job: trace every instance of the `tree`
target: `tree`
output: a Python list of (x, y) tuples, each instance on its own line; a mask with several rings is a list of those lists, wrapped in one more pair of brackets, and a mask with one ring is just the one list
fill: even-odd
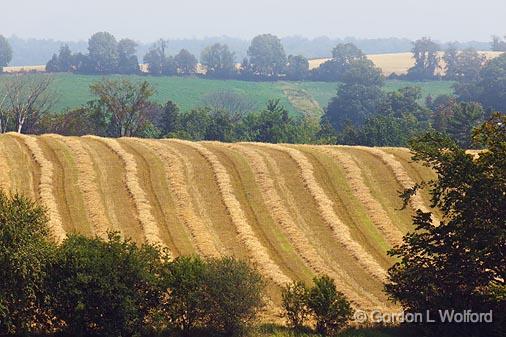
[(270, 34), (265, 34), (254, 37), (247, 52), (252, 70), (257, 76), (270, 78), (279, 76), (285, 69), (287, 61), (285, 51), (279, 38)]
[(33, 331), (44, 331), (45, 324), (51, 323), (51, 317), (48, 313), (45, 301), (46, 295), (43, 285), (46, 279), (47, 264), (51, 263), (51, 258), (54, 248), (49, 239), (49, 231), (48, 220), (45, 209), (41, 206), (18, 194), (8, 195), (0, 190), (0, 280), (0, 334), (21, 334)]
[(192, 75), (196, 73), (196, 69), (198, 62), (195, 56), (185, 49), (183, 49), (174, 57), (174, 61), (177, 69), (178, 74), (183, 75)]
[(368, 59), (364, 53), (352, 43), (347, 43), (345, 44), (339, 44), (332, 50), (332, 59), (322, 64), (317, 68), (313, 70), (313, 76), (315, 80), (326, 81), (341, 81), (344, 74), (352, 65), (359, 63), (365, 65), (374, 67), (373, 62), (367, 63)]
[(324, 275), (313, 279), (314, 285), (309, 292), (308, 301), (308, 305), (312, 312), (316, 321), (316, 328), (317, 332), (323, 335), (335, 335), (345, 326), (351, 318), (354, 312), (349, 301), (347, 299), (343, 293), (337, 291), (334, 281), (329, 277)]
[(309, 61), (304, 56), (300, 55), (296, 56), (290, 55), (289, 54), (287, 67), (286, 72), (287, 79), (296, 81), (305, 80), (309, 75)]
[(362, 84), (347, 84), (339, 87), (337, 94), (329, 103), (324, 116), (332, 125), (337, 131), (341, 131), (347, 121), (353, 125), (360, 127), (368, 117), (376, 113), (383, 99), (384, 94), (380, 86), (370, 86)]
[(452, 137), (455, 142), (464, 148), (470, 148), (472, 145), (472, 133), (473, 129), (483, 122), (484, 116), (484, 111), (480, 104), (476, 103), (467, 103), (463, 102), (461, 103), (457, 103), (453, 108), (452, 115), (448, 121), (447, 133)]
[(166, 136), (179, 130), (180, 129), (181, 119), (179, 108), (173, 101), (169, 100), (163, 107), (158, 126), (163, 136)]
[(252, 115), (253, 119), (248, 123), (255, 141), (271, 143), (282, 143), (289, 142), (289, 135), (291, 120), (285, 107), (281, 104), (279, 99), (275, 100), (269, 100), (265, 109), (264, 109), (258, 114)]
[(454, 74), (453, 80), (456, 80), (460, 83), (471, 83), (480, 79), (480, 72), (486, 61), (486, 57), (482, 55), (472, 48), (468, 48), (458, 54), (455, 66), (453, 76)]
[(118, 48), (118, 73), (123, 74), (135, 74), (139, 72), (139, 63), (136, 54), (137, 43), (130, 39), (123, 39), (119, 41), (117, 48)]
[(51, 60), (47, 63), (46, 68), (46, 72), (71, 72), (77, 69), (76, 68), (74, 57), (68, 45), (64, 44), (66, 45), (61, 46), (58, 55), (54, 54)]
[(206, 272), (206, 282), (208, 295), (210, 300), (208, 309), (209, 319), (206, 324), (207, 328), (216, 333), (229, 336), (241, 333), (255, 320), (259, 312), (264, 306), (264, 297), (265, 281), (256, 268), (252, 267), (247, 263), (236, 259), (232, 257), (225, 257), (217, 259), (209, 259), (208, 266)]
[(3, 72), (3, 67), (7, 66), (12, 59), (12, 49), (7, 39), (2, 35), (0, 35), (0, 73)]
[(412, 50), (413, 56), (415, 60), (415, 65), (411, 68), (408, 71), (407, 77), (411, 79), (418, 80), (425, 80), (434, 78), (439, 67), (439, 59), (438, 52), (440, 48), (439, 45), (434, 42), (429, 38), (425, 37), (414, 42), (414, 46)]
[(107, 32), (98, 32), (91, 36), (88, 42), (89, 58), (94, 67), (94, 72), (101, 74), (112, 74), (117, 72), (119, 59), (118, 50), (118, 44), (114, 36)]
[(222, 78), (230, 78), (236, 73), (235, 57), (234, 53), (230, 51), (228, 45), (222, 44), (217, 43), (207, 47), (202, 51), (200, 59), (203, 66), (204, 65), (206, 69), (206, 75), (211, 77)]
[[(488, 336), (498, 335), (503, 335), (504, 330), (506, 263), (506, 227), (503, 222), (506, 217), (506, 116), (497, 114), (473, 132), (474, 145), (484, 147), (478, 154), (468, 153), (448, 137), (438, 133), (430, 132), (412, 141), (410, 146), (416, 160), (433, 169), (437, 176), (434, 180), (419, 183), (404, 193), (405, 202), (421, 188), (429, 188), (433, 206), (438, 208), (444, 216), (440, 224), (433, 223), (431, 214), (419, 210), (413, 220), (416, 229), (404, 237), (403, 244), (388, 252), (399, 261), (388, 271), (389, 281), (385, 288), (390, 297), (401, 304), (406, 312), (429, 312), (438, 322), (425, 328), (438, 329), (433, 335)], [(460, 311), (467, 310), (484, 313), (493, 311), (494, 324), (442, 324), (437, 313), (440, 309)]]
[(177, 74), (177, 67), (174, 61), (174, 58), (165, 54), (165, 41), (161, 40), (160, 41), (157, 46), (155, 46), (145, 55), (143, 60), (148, 66), (148, 73), (155, 75), (173, 75)]
[(118, 137), (132, 137), (140, 134), (150, 120), (150, 115), (152, 104), (149, 100), (151, 96), (153, 96), (155, 92), (152, 86), (146, 81), (135, 83), (125, 79), (123, 80), (104, 80), (95, 83), (90, 86), (91, 92), (99, 97), (95, 103), (109, 116), (110, 120), (109, 128), (111, 136)]
[(445, 51), (443, 57), (444, 62), (445, 66), (445, 78), (449, 80), (455, 80), (457, 77), (457, 68), (459, 51), (458, 50), (456, 44), (452, 43), (448, 47)]
[(298, 330), (303, 328), (310, 315), (310, 310), (308, 306), (309, 290), (303, 282), (299, 281), (286, 284), (282, 291), (282, 303), (283, 313), (291, 327)]
[(58, 248), (55, 259), (49, 272), (48, 290), (51, 295), (51, 305), (56, 316), (64, 322), (63, 329), (65, 333), (75, 336), (99, 335), (104, 336), (125, 336), (141, 333), (147, 319), (153, 310), (158, 307), (161, 296), (161, 289), (158, 284), (158, 276), (167, 262), (165, 254), (157, 247), (146, 244), (139, 247), (132, 241), (122, 239), (118, 233), (109, 233), (108, 239), (104, 240), (76, 235), (70, 235)]
[[(16, 75), (8, 79), (4, 82), (3, 97), (0, 97), (0, 124), (0, 131), (14, 130), (19, 133), (28, 131), (36, 125), (42, 117), (50, 110), (54, 103), (56, 98), (55, 93), (50, 89), (54, 79), (47, 75), (38, 76), (26, 75)], [(4, 108), (2, 109), (2, 99), (4, 103)]]

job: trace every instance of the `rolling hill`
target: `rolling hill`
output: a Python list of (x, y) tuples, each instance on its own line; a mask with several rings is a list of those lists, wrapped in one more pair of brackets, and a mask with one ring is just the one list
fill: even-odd
[(150, 242), (164, 245), (173, 257), (191, 254), (206, 256), (232, 255), (254, 263), (269, 281), (268, 291), (274, 308), (279, 304), (280, 286), (291, 280), (302, 280), (309, 282), (314, 275), (324, 273), (334, 278), (339, 288), (360, 308), (393, 308), (381, 290), (387, 269), (394, 262), (386, 253), (411, 227), (411, 217), (415, 209), (428, 209), (429, 197), (423, 194), (413, 198), (409, 207), (402, 210), (398, 192), (420, 180), (433, 177), (433, 171), (410, 161), (410, 151), (400, 148), (378, 148), (247, 143), (190, 142), (180, 140), (112, 139), (89, 136), (79, 138), (54, 135), (30, 136), (11, 133), (0, 136), (0, 186), (42, 201), (47, 208), (53, 237), (60, 242), (68, 233), (105, 236), (108, 230), (115, 230), (139, 243)]

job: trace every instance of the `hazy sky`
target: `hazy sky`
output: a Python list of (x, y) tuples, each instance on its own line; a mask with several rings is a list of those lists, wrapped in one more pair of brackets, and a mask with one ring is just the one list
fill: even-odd
[(220, 0), (138, 0), (1, 0), (2, 16), (0, 20), (0, 34), (9, 36), (14, 34), (21, 37), (49, 38), (65, 40), (87, 39), (93, 32), (107, 30), (119, 37), (128, 37), (147, 42), (160, 38), (185, 38), (226, 35), (236, 37), (249, 38), (260, 33), (270, 32), (281, 36), (300, 35), (310, 37), (325, 35), (332, 37), (343, 37), (352, 36), (362, 38), (391, 37), (406, 37), (412, 39), (427, 35), (439, 40), (475, 40), (488, 41), (492, 34), (506, 35), (506, 0), (298, 0), (250, 0), (242, 1)]

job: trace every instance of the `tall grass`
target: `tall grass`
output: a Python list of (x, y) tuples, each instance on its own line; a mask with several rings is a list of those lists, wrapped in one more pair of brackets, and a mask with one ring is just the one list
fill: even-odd
[(78, 173), (78, 188), (83, 192), (83, 197), (90, 223), (92, 224), (96, 235), (103, 238), (107, 238), (107, 231), (113, 228), (107, 215), (102, 198), (98, 190), (98, 178), (95, 171), (92, 158), (84, 146), (84, 142), (77, 138), (65, 137), (57, 135), (51, 135), (51, 136), (67, 146), (72, 152)]
[(177, 140), (171, 140), (171, 141), (186, 145), (198, 151), (207, 161), (211, 166), (221, 194), (222, 199), (233, 222), (236, 228), (239, 238), (244, 244), (249, 253), (251, 259), (258, 265), (261, 272), (267, 277), (271, 279), (279, 285), (283, 285), (291, 281), (291, 280), (270, 257), (267, 249), (258, 239), (252, 227), (249, 223), (241, 206), (235, 195), (230, 176), (224, 166), (219, 160), (217, 156), (202, 144), (187, 141)]
[(352, 155), (340, 148), (334, 147), (317, 147), (318, 150), (328, 155), (338, 162), (344, 169), (344, 171), (347, 181), (350, 185), (354, 196), (365, 206), (368, 215), (374, 224), (384, 236), (391, 245), (399, 245), (402, 241), (402, 233), (393, 223), (387, 213), (379, 202), (374, 197), (371, 191), (364, 181), (361, 169), (355, 160)]
[(126, 172), (126, 186), (133, 200), (137, 210), (138, 215), (138, 219), (143, 229), (144, 235), (147, 242), (159, 245), (165, 248), (167, 247), (161, 238), (160, 232), (155, 218), (152, 212), (152, 208), (145, 191), (142, 188), (139, 182), (138, 175), (138, 169), (136, 161), (133, 155), (125, 151), (117, 139), (111, 139), (92, 136), (85, 136), (97, 140), (104, 144), (120, 157), (124, 164)]
[(335, 238), (346, 248), (360, 265), (372, 276), (381, 282), (386, 281), (386, 272), (362, 246), (352, 238), (351, 233), (349, 229), (338, 216), (334, 210), (334, 206), (332, 201), (328, 197), (323, 189), (316, 180), (313, 166), (303, 153), (296, 149), (288, 146), (260, 143), (256, 143), (259, 145), (272, 148), (287, 153), (296, 163), (300, 170), (301, 176), (304, 182), (306, 189), (309, 191), (316, 203), (323, 219), (327, 225), (331, 228)]
[[(361, 147), (356, 147), (366, 151), (374, 155), (379, 158), (390, 168), (394, 175), (397, 181), (404, 189), (408, 189), (414, 187), (415, 183), (404, 168), (400, 162), (396, 159), (394, 155), (377, 148)], [(420, 194), (418, 193), (409, 198), (409, 204), (413, 210), (420, 210), (427, 213), (431, 212), (423, 200)], [(440, 221), (433, 213), (432, 215), (432, 220), (435, 225), (439, 225)]]
[(148, 148), (152, 151), (161, 159), (164, 164), (166, 177), (168, 182), (171, 195), (175, 203), (178, 219), (188, 228), (198, 252), (202, 255), (212, 257), (217, 257), (221, 255), (213, 241), (213, 236), (210, 232), (210, 229), (204, 223), (200, 217), (195, 214), (192, 199), (188, 191), (189, 182), (187, 182), (184, 174), (185, 170), (185, 166), (182, 160), (182, 154), (174, 153), (169, 149), (167, 145), (161, 142), (145, 140), (134, 140)]
[(53, 163), (46, 158), (35, 137), (31, 136), (27, 136), (15, 133), (8, 133), (13, 136), (23, 141), (31, 152), (33, 158), (38, 165), (40, 169), (39, 196), (42, 202), (46, 206), (49, 218), (49, 226), (51, 230), (52, 237), (58, 242), (62, 242), (66, 238), (66, 233), (63, 227), (62, 221), (55, 195), (56, 191), (54, 191), (54, 168)]

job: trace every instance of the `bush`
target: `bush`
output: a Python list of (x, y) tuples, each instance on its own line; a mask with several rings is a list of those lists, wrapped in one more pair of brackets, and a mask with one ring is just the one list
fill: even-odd
[(162, 284), (167, 288), (168, 298), (164, 303), (162, 311), (173, 328), (184, 335), (194, 335), (198, 331), (203, 332), (206, 336), (210, 334), (223, 335), (234, 335), (242, 332), (256, 316), (263, 305), (263, 295), (264, 281), (258, 272), (246, 263), (232, 258), (227, 258), (204, 260), (198, 257), (182, 257), (168, 264), (167, 271), (162, 277)]
[(46, 277), (46, 266), (51, 259), (53, 249), (53, 245), (48, 239), (49, 233), (46, 212), (43, 208), (26, 198), (17, 194), (9, 196), (0, 190), (0, 334), (20, 334), (35, 330), (42, 330), (45, 324), (50, 323), (49, 316), (43, 301), (45, 296), (42, 286)]
[(58, 318), (64, 321), (63, 331), (75, 336), (89, 335), (114, 336), (139, 334), (151, 312), (156, 307), (161, 296), (157, 281), (164, 258), (159, 248), (148, 245), (138, 247), (131, 241), (121, 239), (117, 233), (110, 233), (108, 240), (92, 239), (76, 235), (69, 236), (58, 249), (55, 262), (50, 270), (50, 279), (47, 286), (52, 296), (52, 306)]
[(300, 330), (304, 325), (310, 314), (310, 311), (308, 307), (308, 300), (309, 290), (303, 282), (298, 281), (287, 285), (285, 287), (282, 291), (282, 304), (284, 315), (288, 321), (290, 327)]
[(325, 335), (334, 335), (346, 325), (353, 315), (353, 310), (350, 303), (344, 295), (343, 293), (337, 291), (334, 281), (329, 276), (323, 276), (313, 279), (315, 286), (309, 290), (308, 305), (316, 321), (316, 329), (318, 333)]

